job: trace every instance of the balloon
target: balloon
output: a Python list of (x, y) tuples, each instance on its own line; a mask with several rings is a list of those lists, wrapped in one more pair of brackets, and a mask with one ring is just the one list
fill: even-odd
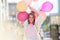
[(26, 12), (19, 12), (17, 15), (17, 19), (22, 22), (24, 22), (28, 17), (28, 13)]
[(46, 20), (46, 13), (42, 11), (40, 11), (40, 16), (42, 16), (42, 20)]
[(18, 3), (17, 3), (16, 7), (18, 11), (22, 12), (27, 10), (28, 7), (26, 3), (22, 1)]
[(53, 8), (53, 4), (52, 3), (47, 1), (48, 2), (43, 3), (42, 7), (40, 11), (48, 12), (52, 10)]
[(22, 0), (29, 5), (34, 1), (38, 1), (36, 0)]

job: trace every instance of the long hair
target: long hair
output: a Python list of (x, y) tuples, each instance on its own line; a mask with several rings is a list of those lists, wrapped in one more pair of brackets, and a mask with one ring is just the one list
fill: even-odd
[(29, 17), (31, 15), (32, 15), (34, 19), (33, 22), (33, 26), (35, 23), (35, 16), (33, 10), (28, 16), (28, 24), (30, 24)]

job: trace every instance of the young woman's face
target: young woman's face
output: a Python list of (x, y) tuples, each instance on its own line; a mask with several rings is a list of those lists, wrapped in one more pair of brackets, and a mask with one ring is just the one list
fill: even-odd
[(29, 20), (30, 24), (33, 24), (34, 20), (34, 19), (33, 15), (29, 15)]

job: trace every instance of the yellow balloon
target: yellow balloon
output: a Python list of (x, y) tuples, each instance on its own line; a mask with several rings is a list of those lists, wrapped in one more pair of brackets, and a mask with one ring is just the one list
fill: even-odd
[(22, 12), (27, 10), (28, 7), (26, 3), (22, 1), (18, 3), (17, 3), (16, 7), (18, 11)]

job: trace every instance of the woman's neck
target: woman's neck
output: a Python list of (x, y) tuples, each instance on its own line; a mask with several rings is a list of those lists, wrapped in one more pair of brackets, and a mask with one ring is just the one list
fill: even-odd
[(29, 25), (33, 25), (31, 22)]

